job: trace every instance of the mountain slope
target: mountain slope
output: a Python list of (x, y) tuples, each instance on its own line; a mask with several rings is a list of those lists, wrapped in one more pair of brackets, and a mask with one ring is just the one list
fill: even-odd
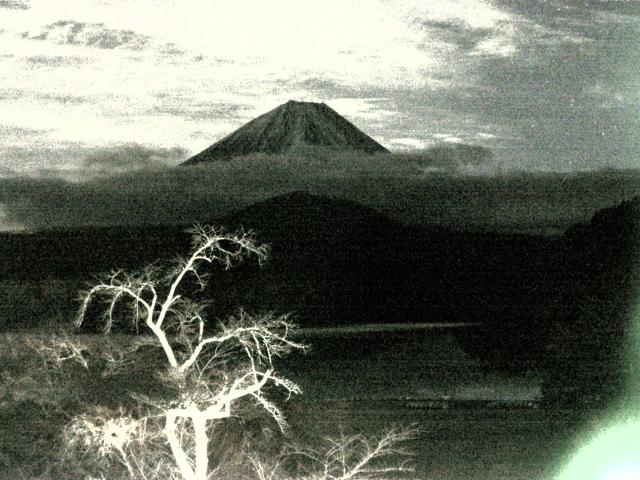
[(326, 148), (338, 150), (359, 151), (371, 154), (388, 152), (387, 150), (324, 103), (302, 102), (290, 101), (256, 118), (185, 162), (181, 165), (192, 165), (204, 162), (229, 159), (253, 153), (277, 154), (302, 151), (315, 148)]
[(563, 239), (567, 268), (563, 271), (567, 281), (564, 301), (567, 314), (565, 320), (556, 324), (550, 333), (549, 361), (554, 374), (548, 378), (545, 395), (551, 402), (570, 402), (576, 398), (585, 403), (604, 404), (616, 399), (637, 367), (637, 353), (632, 334), (637, 328), (637, 314), (640, 278), (640, 197), (635, 197), (617, 205), (597, 211), (589, 222), (573, 226), (566, 231)]

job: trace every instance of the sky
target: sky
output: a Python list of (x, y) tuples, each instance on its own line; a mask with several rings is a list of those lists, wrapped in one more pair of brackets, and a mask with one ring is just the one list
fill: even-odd
[(0, 0), (0, 177), (68, 177), (106, 165), (115, 172), (142, 165), (172, 166), (199, 152), (254, 117), (290, 99), (325, 102), (392, 151), (415, 151), (441, 144), (465, 143), (491, 148), (495, 162), (505, 169), (559, 171), (640, 167), (640, 1), (615, 1), (351, 0), (249, 0), (241, 2), (230, 0)]

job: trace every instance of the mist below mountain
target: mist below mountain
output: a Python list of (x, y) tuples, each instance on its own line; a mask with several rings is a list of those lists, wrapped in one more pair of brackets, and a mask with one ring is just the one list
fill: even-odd
[(85, 226), (116, 226), (191, 224), (206, 222), (262, 200), (292, 191), (303, 190), (314, 194), (344, 198), (376, 209), (401, 223), (417, 226), (437, 225), (457, 230), (477, 230), (509, 233), (560, 234), (571, 225), (588, 221), (597, 210), (615, 205), (640, 193), (640, 175), (634, 171), (600, 171), (575, 174), (514, 173), (478, 175), (460, 174), (456, 169), (424, 172), (424, 156), (398, 155), (325, 154), (316, 152), (316, 156), (277, 155), (263, 156), (259, 155), (187, 167), (133, 173), (81, 182), (44, 178), (0, 178), (0, 203), (3, 215), (2, 223), (7, 227), (21, 227), (30, 231), (51, 228), (73, 228)]

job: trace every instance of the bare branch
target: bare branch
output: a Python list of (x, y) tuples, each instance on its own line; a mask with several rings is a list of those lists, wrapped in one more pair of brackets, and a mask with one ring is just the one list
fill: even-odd
[(355, 464), (344, 470), (342, 475), (336, 477), (336, 480), (345, 480), (357, 478), (362, 475), (366, 475), (368, 479), (374, 476), (378, 477), (393, 472), (398, 472), (411, 471), (403, 462), (398, 466), (391, 466), (383, 465), (377, 466), (373, 464), (374, 460), (378, 460), (395, 455), (404, 456), (410, 455), (408, 452), (398, 446), (398, 445), (414, 438), (418, 432), (415, 428), (406, 430), (390, 430), (376, 442), (370, 443), (360, 435), (348, 438), (341, 443), (337, 443), (332, 451), (334, 456), (344, 457), (344, 448), (352, 448), (353, 443), (360, 443), (362, 452), (361, 457)]
[[(306, 447), (300, 448), (288, 445), (274, 458), (265, 463), (254, 454), (250, 455), (250, 460), (260, 480), (266, 480), (276, 478), (286, 479), (299, 478), (305, 480), (361, 480), (399, 478), (404, 473), (412, 472), (413, 468), (406, 462), (406, 457), (410, 455), (401, 445), (416, 437), (418, 431), (415, 427), (400, 429), (391, 429), (377, 439), (370, 439), (360, 434), (335, 438), (325, 438), (326, 448), (317, 450)], [(294, 472), (287, 472), (284, 466), (286, 458), (296, 459)]]
[(83, 323), (88, 307), (94, 296), (99, 295), (103, 295), (107, 297), (109, 302), (109, 321), (105, 327), (105, 333), (110, 332), (111, 326), (111, 314), (118, 300), (123, 296), (128, 296), (135, 302), (143, 306), (149, 315), (154, 314), (151, 305), (136, 291), (140, 291), (140, 286), (128, 281), (123, 283), (114, 276), (110, 276), (109, 283), (102, 283), (91, 288), (83, 295), (83, 299), (76, 322), (76, 327), (79, 328)]
[(303, 350), (307, 347), (303, 343), (295, 341), (290, 338), (296, 329), (286, 315), (276, 317), (271, 313), (256, 317), (251, 315), (241, 309), (236, 316), (232, 317), (225, 323), (220, 325), (221, 335), (201, 339), (193, 350), (191, 355), (187, 358), (179, 368), (184, 371), (191, 367), (201, 355), (203, 350), (207, 345), (214, 344), (218, 346), (226, 342), (235, 341), (242, 347), (254, 370), (256, 370), (256, 364), (264, 364), (268, 367), (272, 366), (273, 357), (279, 357), (295, 349)]
[(55, 334), (48, 342), (40, 342), (36, 345), (31, 345), (32, 348), (40, 353), (46, 363), (57, 368), (61, 367), (66, 362), (73, 362), (82, 366), (83, 368), (88, 369), (88, 364), (85, 356), (89, 349), (87, 345), (81, 342), (72, 340), (67, 334), (60, 336)]
[(198, 264), (203, 262), (208, 263), (217, 262), (222, 264), (226, 269), (230, 268), (234, 261), (238, 261), (249, 255), (255, 255), (261, 263), (266, 259), (268, 249), (267, 245), (257, 245), (251, 233), (243, 232), (232, 234), (226, 234), (220, 229), (208, 226), (196, 226), (191, 231), (194, 237), (191, 256), (184, 261), (179, 263), (179, 267), (174, 273), (166, 299), (163, 303), (156, 321), (157, 327), (161, 327), (169, 309), (175, 301), (177, 289), (187, 274), (192, 273), (202, 288), (206, 286), (206, 280), (203, 274), (198, 273)]

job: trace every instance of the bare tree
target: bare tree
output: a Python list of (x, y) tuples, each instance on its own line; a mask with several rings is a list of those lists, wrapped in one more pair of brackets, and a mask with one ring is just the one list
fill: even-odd
[[(166, 359), (159, 375), (174, 393), (169, 399), (150, 398), (141, 394), (132, 394), (136, 400), (151, 407), (155, 414), (136, 415), (121, 409), (112, 419), (104, 408), (75, 417), (64, 432), (68, 447), (95, 451), (97, 458), (123, 465), (131, 478), (154, 478), (158, 473), (158, 465), (162, 466), (164, 478), (178, 478), (182, 480), (205, 480), (213, 474), (209, 464), (209, 428), (212, 423), (230, 417), (239, 399), (252, 399), (265, 409), (283, 431), (287, 425), (279, 408), (264, 393), (269, 383), (291, 394), (301, 393), (298, 385), (277, 375), (273, 360), (295, 349), (303, 349), (305, 345), (292, 339), (293, 326), (288, 317), (269, 314), (254, 316), (243, 310), (217, 325), (213, 335), (205, 319), (205, 304), (183, 296), (186, 284), (192, 280), (203, 289), (207, 283), (208, 275), (203, 266), (219, 262), (226, 270), (247, 256), (255, 256), (261, 263), (267, 256), (267, 247), (256, 243), (250, 233), (228, 234), (212, 227), (198, 227), (193, 230), (194, 237), (191, 254), (166, 271), (156, 266), (150, 266), (137, 273), (113, 272), (82, 293), (82, 304), (76, 323), (79, 328), (87, 321), (90, 303), (96, 300), (104, 301), (104, 334), (110, 334), (122, 308), (128, 308), (127, 320), (141, 333), (130, 345), (110, 341), (100, 354), (111, 373), (131, 361), (131, 356), (142, 348), (158, 346)], [(67, 339), (40, 347), (41, 353), (56, 365), (72, 360), (87, 367), (85, 356), (87, 348), (79, 348)], [(150, 445), (158, 444), (158, 451), (162, 449), (162, 439), (170, 448), (170, 460), (157, 453), (155, 460), (144, 459)], [(151, 430), (150, 423), (163, 419), (161, 432)]]
[(391, 429), (375, 440), (361, 434), (345, 435), (336, 438), (328, 437), (324, 439), (324, 448), (319, 450), (306, 447), (296, 448), (289, 448), (281, 453), (275, 460), (263, 461), (254, 454), (250, 454), (250, 460), (259, 480), (283, 480), (291, 477), (282, 466), (292, 458), (298, 459), (299, 468), (295, 477), (304, 480), (380, 480), (388, 478), (397, 478), (401, 475), (414, 471), (408, 460), (413, 455), (404, 447), (408, 441), (415, 439), (419, 431), (416, 427)]
[[(62, 462), (81, 457), (87, 466), (73, 471), (84, 478), (105, 479), (123, 478), (150, 480), (206, 480), (229, 473), (221, 463), (210, 465), (212, 431), (240, 411), (241, 401), (252, 400), (284, 431), (288, 425), (280, 409), (267, 395), (269, 385), (289, 395), (301, 393), (299, 386), (276, 373), (274, 363), (277, 358), (306, 346), (295, 339), (295, 329), (287, 316), (268, 313), (255, 316), (241, 309), (235, 314), (213, 326), (207, 324), (206, 303), (191, 299), (191, 286), (203, 289), (211, 279), (203, 267), (218, 262), (225, 270), (250, 255), (264, 262), (268, 252), (266, 246), (257, 244), (250, 233), (228, 234), (211, 227), (196, 227), (190, 255), (166, 269), (153, 264), (136, 273), (117, 271), (104, 277), (81, 294), (82, 303), (75, 325), (79, 329), (99, 310), (105, 336), (99, 341), (64, 335), (34, 344), (49, 370), (61, 372), (66, 366), (89, 370), (93, 360), (101, 360), (102, 374), (120, 380), (123, 372), (133, 370), (142, 374), (141, 356), (150, 350), (158, 353), (150, 366), (166, 388), (161, 394), (152, 395), (130, 391), (134, 407), (95, 405), (70, 420), (62, 435), (66, 449)], [(263, 461), (255, 451), (249, 453), (249, 461), (245, 463), (260, 480), (291, 479), (282, 459), (293, 456), (306, 459), (296, 477), (323, 480), (379, 479), (411, 471), (405, 462), (395, 464), (396, 457), (409, 454), (399, 445), (414, 437), (416, 429), (389, 431), (377, 440), (370, 440), (359, 434), (329, 440), (324, 450), (290, 447), (285, 454), (272, 456)], [(137, 335), (120, 337), (111, 334), (122, 317), (137, 331)], [(99, 308), (90, 307), (96, 301), (103, 302)]]

